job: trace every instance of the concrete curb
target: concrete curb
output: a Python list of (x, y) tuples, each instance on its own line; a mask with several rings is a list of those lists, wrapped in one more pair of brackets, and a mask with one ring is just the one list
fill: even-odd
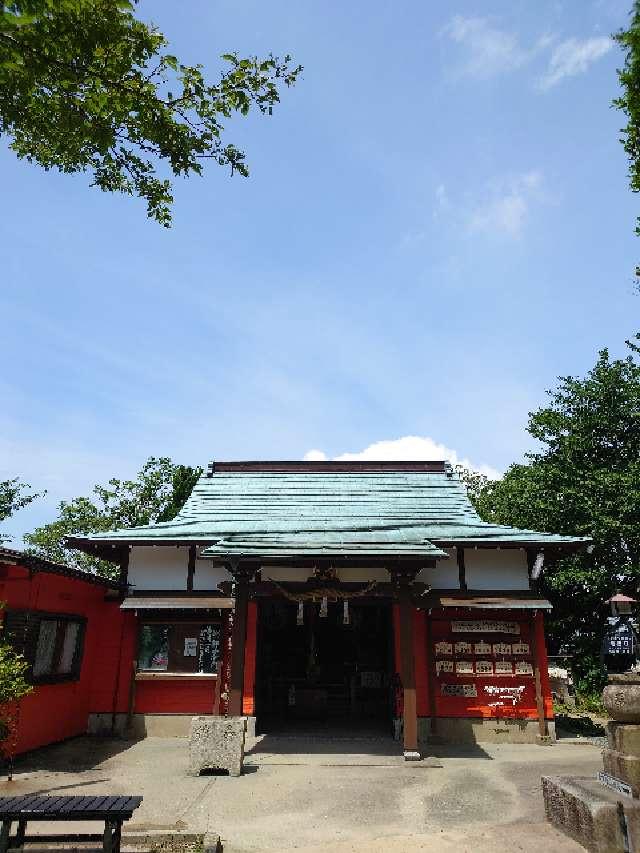
[(219, 836), (214, 833), (210, 833), (176, 830), (138, 830), (132, 829), (126, 830), (123, 826), (122, 841), (124, 847), (142, 848), (151, 851), (166, 851), (166, 853), (193, 853), (193, 851), (203, 851), (203, 853), (221, 853), (222, 849)]

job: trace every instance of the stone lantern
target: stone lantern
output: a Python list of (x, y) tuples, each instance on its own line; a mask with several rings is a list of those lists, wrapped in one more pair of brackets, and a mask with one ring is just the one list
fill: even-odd
[(630, 672), (637, 662), (640, 649), (636, 632), (633, 616), (635, 608), (636, 600), (620, 593), (618, 593), (604, 603), (611, 605), (611, 614), (608, 618), (602, 645), (602, 656), (609, 675)]
[(618, 593), (605, 602), (612, 608), (607, 621), (602, 646), (602, 658), (608, 670), (608, 681), (602, 695), (602, 701), (611, 718), (607, 725), (607, 745), (603, 751), (603, 770), (594, 777), (543, 777), (543, 790), (547, 819), (588, 849), (613, 853), (640, 853), (640, 673), (637, 669), (640, 646), (634, 620), (636, 600)]
[(612, 617), (623, 616), (629, 616), (633, 615), (636, 599), (626, 596), (619, 592), (604, 603), (611, 604)]

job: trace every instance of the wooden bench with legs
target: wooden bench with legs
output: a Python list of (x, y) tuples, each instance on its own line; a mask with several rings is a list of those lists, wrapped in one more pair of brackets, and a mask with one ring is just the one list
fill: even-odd
[[(138, 796), (50, 796), (33, 794), (20, 796), (0, 797), (0, 819), (2, 826), (0, 833), (0, 853), (8, 853), (9, 849), (22, 848), (26, 842), (54, 842), (67, 844), (75, 842), (101, 841), (104, 853), (120, 853), (122, 824), (131, 818), (134, 810), (140, 806), (143, 798)], [(104, 831), (100, 834), (53, 834), (27, 835), (27, 825), (35, 821), (78, 822), (76, 821), (104, 821)], [(10, 836), (13, 822), (17, 822), (16, 835)]]

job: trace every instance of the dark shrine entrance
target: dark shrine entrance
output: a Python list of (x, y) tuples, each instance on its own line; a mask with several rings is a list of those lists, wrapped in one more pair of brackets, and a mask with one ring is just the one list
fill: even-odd
[(343, 601), (328, 603), (326, 616), (321, 616), (320, 603), (305, 603), (302, 625), (296, 604), (286, 600), (269, 598), (260, 600), (258, 619), (256, 688), (257, 725), (260, 732), (339, 733), (358, 735), (390, 734), (392, 729), (393, 703), (392, 690), (393, 650), (391, 602), (376, 599), (349, 601), (346, 618)]

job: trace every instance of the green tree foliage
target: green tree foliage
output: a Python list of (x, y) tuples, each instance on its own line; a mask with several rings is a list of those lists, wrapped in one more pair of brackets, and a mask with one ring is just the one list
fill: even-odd
[(234, 113), (247, 114), (252, 106), (269, 115), (279, 99), (279, 86), (294, 84), (302, 68), (291, 66), (291, 57), (241, 58), (234, 53), (222, 56), (228, 66), (214, 83), (205, 79), (201, 65), (186, 65), (165, 51), (168, 42), (159, 31), (134, 17), (136, 0), (15, 0), (0, 4), (0, 133), (12, 138), (11, 146), (19, 157), (64, 172), (91, 172), (92, 184), (105, 191), (135, 194), (146, 200), (148, 215), (167, 227), (171, 224), (171, 181), (162, 174), (182, 175), (201, 174), (204, 161), (211, 160), (245, 176), (249, 174), (243, 152), (223, 140), (224, 124)]
[[(629, 162), (629, 177), (630, 187), (633, 192), (640, 192), (640, 0), (635, 0), (631, 13), (631, 19), (628, 28), (617, 33), (613, 36), (624, 52), (625, 58), (623, 67), (617, 71), (622, 89), (622, 94), (613, 101), (613, 105), (624, 113), (628, 123), (621, 130), (621, 140)], [(636, 221), (636, 234), (640, 235), (640, 216)], [(636, 275), (640, 275), (640, 267), (636, 267)]]
[[(5, 643), (0, 643), (0, 717), (2, 713), (2, 709), (31, 692), (33, 688), (27, 681), (25, 677), (28, 665), (22, 656), (16, 653), (12, 647)], [(0, 730), (0, 740), (3, 734)]]
[(80, 497), (59, 504), (59, 515), (56, 520), (37, 529), (23, 537), (34, 553), (47, 559), (113, 577), (118, 571), (113, 564), (65, 547), (65, 538), (73, 534), (87, 534), (168, 521), (176, 516), (192, 490), (203, 469), (174, 464), (169, 458), (150, 457), (133, 480), (111, 479), (107, 486), (96, 485), (92, 493), (94, 497)]
[[(29, 666), (23, 656), (15, 652), (11, 645), (5, 642), (0, 637), (0, 752), (9, 762), (9, 780), (12, 780), (12, 772), (13, 758), (17, 741), (19, 714), (19, 700), (32, 691), (34, 687), (25, 679)], [(6, 602), (0, 602), (0, 610), (5, 610)]]
[[(0, 523), (10, 517), (16, 512), (26, 506), (41, 495), (37, 493), (26, 493), (31, 487), (20, 482), (18, 478), (8, 480), (0, 481)], [(7, 534), (3, 535), (0, 531), (0, 543), (10, 538)]]
[(575, 655), (574, 663), (584, 689), (596, 689), (602, 673), (598, 658), (606, 610), (601, 603), (618, 589), (637, 598), (640, 579), (640, 363), (639, 336), (628, 342), (629, 355), (612, 361), (606, 349), (600, 352), (596, 365), (584, 378), (562, 377), (556, 390), (549, 392), (550, 404), (531, 414), (527, 431), (542, 445), (540, 451), (529, 454), (527, 464), (512, 464), (501, 481), (488, 481), (470, 494), (481, 516), (486, 520), (542, 531), (594, 537), (593, 553), (580, 552), (546, 567), (540, 585), (554, 606), (548, 625), (552, 644), (567, 646)]

